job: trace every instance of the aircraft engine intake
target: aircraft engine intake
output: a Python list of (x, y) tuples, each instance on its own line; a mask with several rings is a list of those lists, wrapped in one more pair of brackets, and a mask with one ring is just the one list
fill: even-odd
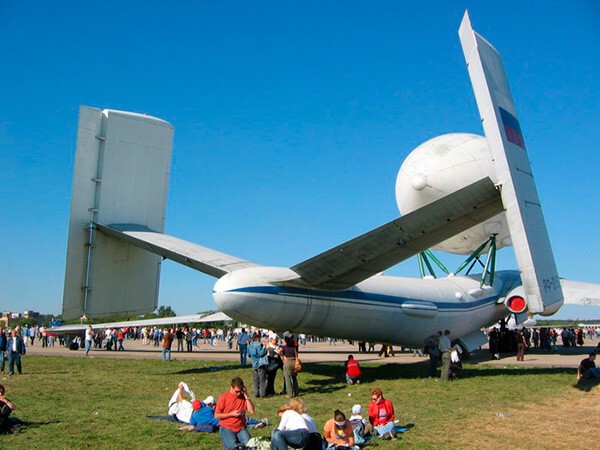
[(525, 312), (528, 308), (527, 300), (526, 299), (527, 297), (523, 286), (518, 286), (510, 291), (506, 296), (504, 300), (504, 305), (511, 313), (516, 314), (520, 314)]
[[(466, 133), (453, 133), (439, 136), (425, 142), (412, 151), (402, 164), (396, 180), (396, 201), (401, 214), (407, 214), (481, 179), (489, 177), (496, 183), (496, 177), (493, 167), (491, 154), (485, 137)], [(496, 243), (498, 249), (512, 245), (504, 212), (484, 222), (469, 229), (433, 247), (435, 249), (456, 254), (470, 255), (493, 234), (497, 234)]]
[(527, 304), (524, 298), (518, 295), (516, 295), (511, 297), (506, 300), (505, 304), (507, 308), (511, 313), (515, 313), (517, 314), (522, 313), (527, 309)]

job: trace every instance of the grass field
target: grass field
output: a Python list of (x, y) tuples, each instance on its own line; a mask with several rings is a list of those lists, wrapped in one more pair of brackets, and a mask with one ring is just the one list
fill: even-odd
[[(600, 388), (594, 384), (575, 385), (574, 369), (523, 369), (465, 365), (462, 378), (449, 384), (423, 377), (424, 365), (363, 364), (364, 380), (360, 385), (348, 386), (341, 381), (340, 363), (306, 364), (299, 378), (301, 394), (320, 428), (337, 407), (349, 415), (352, 404), (361, 403), (366, 413), (370, 388), (380, 386), (386, 397), (393, 401), (400, 424), (415, 424), (398, 441), (377, 441), (366, 448), (388, 449), (401, 447), (430, 449), (465, 448), (597, 448), (597, 420), (600, 415)], [(2, 378), (8, 397), (19, 407), (14, 416), (31, 423), (21, 433), (0, 436), (0, 449), (75, 449), (86, 448), (109, 449), (221, 449), (218, 435), (178, 431), (176, 424), (148, 419), (148, 415), (165, 415), (169, 398), (180, 380), (187, 382), (199, 398), (211, 395), (216, 397), (227, 390), (231, 379), (239, 376), (251, 385), (251, 368), (242, 369), (235, 363), (200, 361), (173, 361), (169, 364), (154, 360), (90, 359), (30, 355), (23, 359), (25, 375)], [(257, 418), (268, 417), (271, 423), (278, 424), (276, 409), (288, 400), (284, 395), (255, 400)], [(252, 435), (270, 435), (273, 425), (261, 430), (252, 430)], [(282, 386), (279, 373), (276, 388)]]

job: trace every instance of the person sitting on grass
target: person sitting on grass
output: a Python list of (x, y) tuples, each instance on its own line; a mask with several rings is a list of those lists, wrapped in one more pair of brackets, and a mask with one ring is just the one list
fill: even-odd
[(596, 368), (595, 364), (596, 354), (591, 352), (588, 357), (582, 360), (578, 368), (578, 381), (586, 379), (600, 379), (600, 369)]
[(360, 366), (357, 360), (354, 359), (353, 355), (349, 355), (347, 360), (344, 364), (345, 374), (347, 384), (360, 384), (360, 377), (362, 373)]
[(349, 421), (347, 421), (344, 412), (335, 409), (333, 418), (327, 421), (324, 427), (324, 438), (327, 444), (327, 449), (344, 449), (361, 450), (355, 443), (354, 434), (352, 426)]
[(371, 401), (368, 409), (369, 421), (377, 435), (378, 435), (383, 439), (392, 439), (396, 437), (396, 433), (394, 429), (394, 418), (395, 420), (394, 408), (392, 402), (384, 398), (380, 388), (373, 388), (371, 391)]
[(363, 418), (362, 413), (362, 408), (360, 404), (355, 404), (352, 408), (352, 414), (349, 419), (349, 423), (350, 423), (353, 429), (355, 444), (359, 445), (364, 444), (371, 434), (372, 426)]
[(278, 415), (282, 418), (279, 425), (271, 434), (271, 450), (288, 450), (288, 446), (295, 449), (303, 448), (307, 445), (309, 438), (309, 430), (306, 421), (302, 415), (306, 408), (302, 400), (297, 397), (293, 397), (288, 404), (281, 406), (278, 411)]
[(219, 432), (223, 447), (229, 450), (235, 450), (241, 444), (245, 445), (249, 441), (251, 437), (246, 427), (246, 411), (250, 414), (254, 414), (255, 408), (247, 392), (245, 384), (241, 378), (237, 377), (231, 380), (230, 389), (219, 397), (215, 411), (215, 418), (220, 420), (219, 427)]
[(10, 432), (15, 433), (20, 431), (20, 427), (22, 423), (19, 419), (9, 418), (11, 414), (16, 407), (9, 399), (5, 397), (5, 387), (0, 383), (0, 434)]
[[(179, 428), (181, 430), (203, 432), (217, 432), (219, 428), (219, 420), (215, 419), (214, 406), (215, 408), (215, 400), (213, 396), (209, 396), (201, 402), (197, 400), (192, 401), (193, 412), (190, 419), (190, 425), (186, 425)], [(246, 420), (246, 428), (263, 428), (269, 424), (268, 419), (263, 419), (259, 420), (248, 417)]]

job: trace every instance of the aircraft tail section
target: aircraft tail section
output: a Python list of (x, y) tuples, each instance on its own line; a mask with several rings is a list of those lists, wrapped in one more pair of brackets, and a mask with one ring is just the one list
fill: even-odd
[(114, 239), (97, 231), (94, 223), (136, 223), (159, 232), (164, 231), (164, 223), (173, 134), (173, 127), (165, 121), (144, 115), (112, 110), (103, 110), (82, 106), (80, 110), (72, 193), (63, 304), (63, 319), (68, 320), (78, 318), (85, 314), (88, 318), (118, 313), (142, 314), (154, 310), (157, 305), (161, 257), (124, 241)]
[(506, 211), (507, 221), (527, 299), (527, 306), (530, 313), (549, 315), (557, 311), (563, 303), (563, 295), (536, 187), (517, 115), (502, 61), (497, 51), (484, 39), (472, 29), (468, 13), (465, 14), (458, 33), (466, 60), (484, 130), (492, 156), (497, 179), (493, 180), (501, 187), (501, 198)]

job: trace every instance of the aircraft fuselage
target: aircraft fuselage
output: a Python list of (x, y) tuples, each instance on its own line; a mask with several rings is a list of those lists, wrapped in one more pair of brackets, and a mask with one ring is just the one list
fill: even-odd
[(426, 337), (439, 330), (450, 329), (455, 336), (465, 336), (506, 317), (509, 312), (500, 300), (512, 289), (520, 284), (518, 271), (499, 271), (493, 287), (481, 288), (478, 276), (455, 276), (433, 279), (418, 279), (378, 275), (345, 290), (335, 291), (302, 287), (290, 280), (298, 278), (291, 269), (271, 267), (253, 267), (232, 272), (219, 279), (215, 285), (213, 294), (217, 306), (228, 315), (242, 322), (279, 331), (290, 330), (301, 333), (393, 344), (409, 347), (421, 347)]

